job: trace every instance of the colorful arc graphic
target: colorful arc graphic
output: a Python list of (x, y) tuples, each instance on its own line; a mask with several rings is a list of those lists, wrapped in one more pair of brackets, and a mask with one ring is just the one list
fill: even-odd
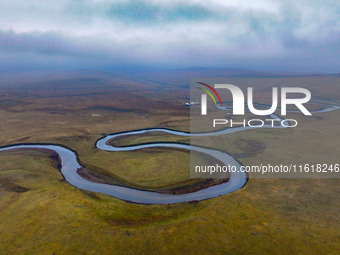
[[(218, 98), (221, 105), (222, 107), (222, 102), (220, 97), (216, 90), (211, 86), (207, 84), (202, 82), (197, 82), (200, 84), (208, 88), (212, 91), (214, 92), (214, 93)], [(216, 106), (216, 102), (211, 93), (208, 93), (207, 90), (203, 90), (206, 92), (212, 97), (215, 103)]]
[(198, 89), (200, 89), (210, 95), (210, 96), (213, 100), (216, 107), (216, 101), (212, 94), (207, 90), (203, 88), (198, 87)]

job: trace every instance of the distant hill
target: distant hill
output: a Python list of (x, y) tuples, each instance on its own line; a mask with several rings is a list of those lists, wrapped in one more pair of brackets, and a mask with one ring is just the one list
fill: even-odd
[(299, 73), (285, 72), (272, 72), (260, 71), (237, 68), (216, 68), (194, 67), (187, 68), (162, 70), (115, 70), (109, 71), (85, 70), (43, 71), (35, 71), (0, 73), (0, 88), (5, 89), (11, 88), (16, 89), (24, 88), (27, 89), (62, 89), (85, 88), (96, 88), (105, 87), (133, 89), (155, 89), (171, 87), (172, 88), (177, 87), (188, 88), (191, 78), (263, 78), (296, 77), (334, 76), (339, 77), (340, 74)]

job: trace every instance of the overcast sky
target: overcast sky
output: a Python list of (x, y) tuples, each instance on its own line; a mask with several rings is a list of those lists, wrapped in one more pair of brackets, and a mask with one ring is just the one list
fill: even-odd
[(68, 68), (105, 69), (121, 67), (169, 67), (173, 68), (197, 66), (222, 67), (234, 67), (267, 70), (339, 72), (340, 60), (340, 0), (256, 0), (252, 1), (224, 0), (174, 0), (170, 1), (160, 0), (137, 1), (81, 0), (16, 0), (6, 1), (2, 0), (0, 4), (0, 70), (19, 69)]

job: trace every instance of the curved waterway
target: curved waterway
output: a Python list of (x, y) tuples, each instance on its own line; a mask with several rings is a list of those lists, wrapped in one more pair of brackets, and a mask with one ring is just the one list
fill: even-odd
[[(176, 195), (166, 194), (114, 185), (92, 182), (81, 177), (77, 172), (77, 170), (84, 167), (79, 163), (75, 152), (65, 147), (52, 144), (21, 144), (19, 145), (11, 145), (0, 148), (0, 152), (22, 149), (43, 149), (56, 152), (60, 156), (61, 162), (61, 172), (68, 183), (81, 189), (106, 194), (117, 198), (126, 201), (145, 204), (165, 204), (178, 203), (203, 200), (216, 197), (230, 193), (240, 189), (247, 183), (247, 174), (241, 171), (232, 172), (228, 182), (213, 186), (189, 193)], [(96, 147), (102, 150), (114, 152), (121, 151), (131, 151), (149, 148), (161, 147), (166, 148), (173, 148), (191, 150), (206, 154), (216, 159), (226, 165), (234, 165), (239, 171), (241, 164), (231, 156), (224, 152), (207, 148), (179, 143), (151, 143), (139, 145), (122, 147), (116, 147), (107, 143), (114, 138), (130, 135), (139, 135), (152, 132), (162, 132), (182, 136), (215, 136), (237, 132), (246, 130), (252, 127), (236, 127), (208, 133), (189, 133), (167, 129), (159, 128), (130, 131), (113, 134), (103, 137), (96, 142)], [(340, 108), (330, 104), (329, 107), (318, 112), (324, 112), (334, 110)], [(285, 128), (280, 126), (265, 125), (257, 128)], [(272, 113), (271, 118), (282, 119)]]

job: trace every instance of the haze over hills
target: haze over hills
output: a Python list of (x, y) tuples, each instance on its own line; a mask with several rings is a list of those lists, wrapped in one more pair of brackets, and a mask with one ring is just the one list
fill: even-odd
[(269, 72), (237, 68), (216, 68), (194, 67), (188, 68), (169, 69), (147, 70), (137, 70), (133, 69), (108, 71), (90, 70), (69, 70), (49, 71), (45, 70), (39, 71), (26, 71), (0, 72), (0, 88), (5, 89), (16, 88), (20, 87), (41, 89), (48, 88), (72, 88), (76, 84), (84, 88), (106, 88), (114, 86), (128, 88), (150, 88), (178, 86), (184, 88), (189, 86), (190, 78), (256, 78), (270, 78), (302, 76), (306, 77), (311, 76), (339, 76), (339, 74), (334, 74), (303, 72)]

